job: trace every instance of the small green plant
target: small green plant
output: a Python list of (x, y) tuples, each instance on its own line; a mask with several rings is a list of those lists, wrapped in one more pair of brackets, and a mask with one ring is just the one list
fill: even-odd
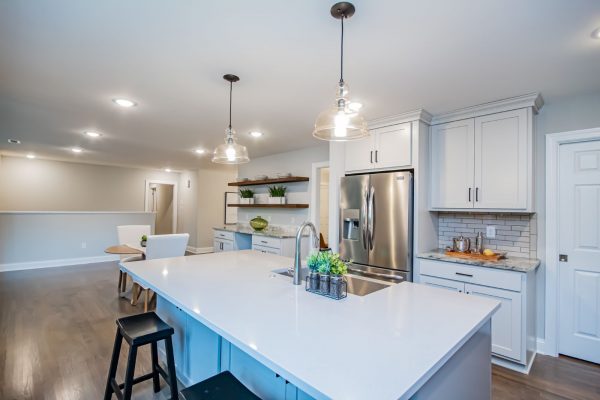
[(147, 241), (147, 235), (142, 235), (141, 240), (142, 241)]
[(320, 255), (319, 252), (312, 252), (307, 258), (307, 265), (310, 270), (314, 272), (318, 271)]
[(253, 198), (254, 194), (254, 191), (251, 189), (243, 188), (245, 189), (240, 189), (239, 192), (241, 198)]
[(278, 186), (274, 185), (276, 186), (271, 186), (268, 188), (270, 196), (273, 197), (284, 197), (287, 189), (287, 187), (283, 186)]
[(333, 275), (345, 275), (347, 272), (347, 265), (344, 261), (339, 258), (339, 254), (334, 254), (331, 256), (330, 263), (330, 273)]

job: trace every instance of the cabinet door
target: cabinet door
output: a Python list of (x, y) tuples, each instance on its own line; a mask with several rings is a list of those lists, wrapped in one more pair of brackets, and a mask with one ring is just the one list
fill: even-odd
[(431, 127), (431, 207), (439, 209), (449, 208), (458, 209), (464, 209), (473, 208), (474, 190), (474, 119), (465, 120), (438, 125)]
[(286, 399), (286, 382), (279, 376), (271, 370), (244, 352), (233, 345), (230, 346), (229, 363), (230, 361), (229, 369), (234, 376), (242, 382), (245, 386), (262, 399)]
[(445, 279), (437, 278), (424, 275), (420, 275), (420, 283), (423, 284), (436, 287), (458, 292), (463, 293), (465, 285), (463, 282), (459, 282)]
[(349, 141), (345, 143), (345, 172), (358, 171), (372, 169), (374, 165), (374, 147), (375, 141), (374, 136), (372, 133), (369, 137), (362, 139)]
[(213, 252), (217, 253), (223, 251), (222, 246), (223, 240), (219, 239), (214, 239), (213, 244)]
[(371, 131), (371, 135), (375, 137), (375, 143), (374, 168), (393, 168), (408, 167), (412, 165), (412, 146), (411, 123), (397, 125), (376, 129)]
[(281, 250), (264, 246), (257, 245), (253, 245), (252, 250), (259, 251), (263, 253), (279, 255), (281, 255)]
[(475, 208), (523, 209), (527, 209), (527, 196), (529, 175), (528, 168), (530, 153), (528, 111), (525, 109), (521, 109), (475, 118)]
[(191, 316), (186, 314), (186, 325), (185, 340), (186, 346), (184, 350), (186, 362), (185, 365), (185, 376), (192, 382), (198, 382), (206, 379), (218, 373), (220, 352), (219, 345), (219, 335), (195, 319)]
[[(172, 337), (173, 352), (176, 370), (178, 374), (185, 375), (186, 369), (186, 358), (184, 352), (186, 345), (185, 338), (186, 340), (186, 313), (176, 306), (157, 295), (156, 308), (155, 312), (159, 317), (174, 329), (174, 333)], [(158, 344), (159, 353), (161, 357), (161, 360), (166, 362), (166, 355), (164, 345), (164, 341), (160, 341)]]
[(223, 241), (222, 250), (223, 251), (234, 251), (234, 245), (233, 241)]
[(467, 294), (490, 298), (500, 301), (501, 305), (492, 318), (492, 353), (519, 361), (523, 361), (522, 346), (521, 293), (471, 284), (465, 284), (465, 290)]

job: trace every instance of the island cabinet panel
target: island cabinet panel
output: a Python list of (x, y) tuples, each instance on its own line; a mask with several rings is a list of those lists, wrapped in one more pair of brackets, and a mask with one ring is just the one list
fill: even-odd
[(442, 279), (430, 276), (422, 275), (421, 278), (420, 283), (428, 285), (453, 291), (464, 293), (465, 289), (465, 285), (463, 282), (459, 282), (446, 279)]

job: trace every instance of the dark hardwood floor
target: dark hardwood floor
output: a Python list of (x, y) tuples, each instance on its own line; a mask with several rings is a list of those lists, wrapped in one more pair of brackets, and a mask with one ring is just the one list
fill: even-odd
[[(0, 400), (40, 399), (81, 400), (102, 399), (115, 330), (115, 319), (122, 316), (142, 312), (142, 306), (133, 307), (124, 299), (117, 297), (117, 263), (101, 263), (78, 266), (0, 273)], [(600, 366), (566, 357), (556, 358), (538, 355), (530, 375), (524, 375), (493, 366), (493, 400), (542, 399), (600, 399)], [(168, 389), (161, 380), (162, 392), (156, 395), (152, 391), (151, 380), (134, 386), (134, 399), (168, 399)], [(137, 375), (149, 372), (149, 349), (142, 349), (138, 362)], [(123, 345), (118, 375), (123, 377), (128, 346)]]

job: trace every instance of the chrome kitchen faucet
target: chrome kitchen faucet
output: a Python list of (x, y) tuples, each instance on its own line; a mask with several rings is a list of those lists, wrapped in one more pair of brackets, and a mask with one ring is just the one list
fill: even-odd
[(302, 234), (305, 228), (309, 227), (314, 237), (314, 245), (318, 250), (320, 243), (319, 236), (317, 232), (316, 227), (310, 222), (306, 221), (299, 227), (296, 235), (295, 256), (295, 260), (293, 270), (293, 285), (300, 285), (301, 283), (300, 270), (301, 272), (301, 244)]

